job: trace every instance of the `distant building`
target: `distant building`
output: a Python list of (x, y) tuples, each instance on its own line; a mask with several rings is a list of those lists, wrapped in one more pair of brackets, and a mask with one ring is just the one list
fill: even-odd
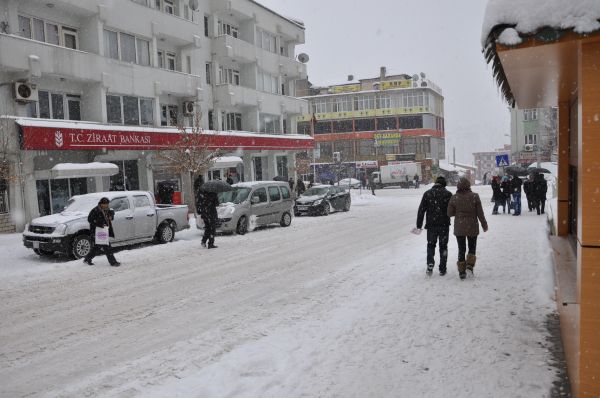
[[(297, 85), (297, 92), (309, 101), (310, 109), (309, 113), (298, 117), (298, 133), (303, 134), (314, 134), (316, 144), (318, 161), (326, 163), (334, 161), (333, 154), (339, 151), (342, 162), (377, 161), (381, 164), (396, 160), (414, 160), (433, 159), (434, 164), (445, 157), (444, 109), (444, 100), (441, 89), (423, 74), (410, 76), (405, 74), (386, 76), (386, 67), (381, 67), (380, 76), (356, 81), (350, 75), (348, 83), (323, 87), (314, 87), (308, 81)], [(405, 155), (410, 155), (411, 159), (407, 159)]]
[(512, 156), (511, 161), (518, 164), (527, 166), (535, 162), (547, 162), (551, 161), (557, 150), (557, 107), (550, 107), (548, 108), (540, 108), (522, 109), (516, 108), (510, 109), (511, 117), (511, 134)]
[[(500, 175), (501, 168), (496, 167), (496, 156), (506, 154), (511, 155), (511, 145), (505, 145), (504, 148), (500, 148), (493, 151), (483, 152), (479, 152), (473, 153), (474, 159), (474, 164), (476, 168), (475, 175), (475, 179), (484, 182), (484, 176), (488, 176), (485, 179), (488, 183), (491, 175)], [(509, 157), (509, 165), (510, 163), (510, 155)]]

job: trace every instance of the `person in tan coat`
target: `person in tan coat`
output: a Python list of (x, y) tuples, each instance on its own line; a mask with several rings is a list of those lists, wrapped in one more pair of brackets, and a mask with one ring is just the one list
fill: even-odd
[[(457, 240), (459, 250), (457, 263), (460, 279), (464, 279), (468, 276), (473, 277), (473, 270), (476, 260), (476, 252), (477, 238), (479, 234), (479, 224), (480, 222), (484, 232), (487, 232), (488, 226), (483, 210), (481, 201), (479, 195), (471, 191), (471, 185), (468, 179), (462, 177), (457, 185), (457, 192), (452, 197), (448, 205), (447, 213), (449, 217), (455, 217), (454, 224), (454, 234)], [(465, 254), (467, 250), (467, 242), (468, 244), (468, 253), (465, 259)]]

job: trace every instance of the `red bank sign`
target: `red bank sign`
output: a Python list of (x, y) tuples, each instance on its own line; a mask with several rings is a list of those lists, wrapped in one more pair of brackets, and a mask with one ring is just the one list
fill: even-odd
[[(177, 142), (181, 138), (179, 133), (156, 132), (82, 129), (30, 126), (21, 126), (21, 149), (26, 150), (95, 150), (99, 149), (116, 150), (154, 150), (167, 148)], [(271, 137), (262, 135), (232, 135), (227, 134), (207, 134), (209, 141), (214, 148), (282, 150), (300, 150), (311, 149), (315, 146), (312, 137), (302, 138), (295, 136), (275, 135)]]

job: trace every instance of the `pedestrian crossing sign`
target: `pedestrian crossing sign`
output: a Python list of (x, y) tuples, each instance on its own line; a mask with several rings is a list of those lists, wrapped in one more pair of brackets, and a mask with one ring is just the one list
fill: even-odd
[(497, 167), (502, 167), (509, 166), (509, 156), (508, 154), (504, 154), (502, 155), (497, 155), (496, 158), (496, 163)]

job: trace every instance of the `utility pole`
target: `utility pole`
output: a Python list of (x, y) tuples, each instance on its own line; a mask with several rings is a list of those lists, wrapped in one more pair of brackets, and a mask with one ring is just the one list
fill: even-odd
[(456, 167), (456, 151), (454, 146), (453, 149), (453, 166)]

